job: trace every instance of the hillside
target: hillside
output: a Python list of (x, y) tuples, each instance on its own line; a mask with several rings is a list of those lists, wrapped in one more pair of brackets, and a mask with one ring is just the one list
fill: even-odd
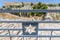
[(0, 18), (7, 19), (20, 19), (20, 17), (9, 13), (0, 13)]

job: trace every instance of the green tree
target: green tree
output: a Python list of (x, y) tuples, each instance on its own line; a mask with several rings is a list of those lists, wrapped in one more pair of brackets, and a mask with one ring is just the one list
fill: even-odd
[(22, 7), (24, 7), (24, 3), (22, 1)]
[(11, 8), (14, 6), (10, 5), (10, 9)]
[(57, 5), (60, 6), (60, 3)]
[(31, 1), (31, 6), (33, 6), (33, 3)]
[(2, 7), (5, 8), (5, 6)]
[[(41, 4), (43, 3), (39, 2), (33, 6), (33, 9), (39, 9), (39, 10), (43, 9), (47, 9), (47, 5), (45, 4)], [(30, 15), (34, 16), (34, 13), (36, 17), (37, 16), (42, 17), (40, 16), (47, 14), (45, 12), (41, 12), (33, 13), (32, 15), (32, 11)]]
[(55, 4), (49, 4), (47, 5), (51, 7), (52, 6), (53, 7), (58, 5)]

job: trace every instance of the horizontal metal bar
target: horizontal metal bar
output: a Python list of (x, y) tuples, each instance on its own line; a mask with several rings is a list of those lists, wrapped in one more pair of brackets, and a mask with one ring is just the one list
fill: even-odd
[(55, 36), (45, 35), (41, 36), (43, 35), (38, 36), (36, 35), (30, 35), (32, 36), (28, 35), (24, 36), (20, 35), (22, 36), (18, 35), (0, 35), (0, 37), (60, 37), (60, 36)]
[[(60, 31), (60, 29), (49, 29), (45, 28), (47, 29), (38, 29), (38, 31)], [(24, 29), (14, 28), (3, 28), (5, 29), (1, 28), (0, 29), (1, 30), (22, 30)]]
[[(47, 29), (38, 29), (38, 31), (60, 31), (60, 29), (49, 29), (45, 28)], [(1, 28), (0, 29), (1, 30), (22, 30), (24, 29), (14, 28), (3, 28), (5, 29)]]
[(39, 9), (31, 10), (14, 10), (4, 9), (6, 10), (0, 9), (0, 12), (7, 12), (11, 13), (20, 12), (60, 12), (60, 10), (37, 10)]
[(19, 20), (15, 21), (16, 20), (12, 21), (6, 21), (8, 20), (4, 21), (0, 21), (0, 23), (26, 23), (24, 22), (29, 23), (35, 23), (33, 22), (40, 23), (60, 23), (60, 21), (17, 21)]
[(0, 29), (1, 30), (21, 30), (23, 29), (13, 28), (3, 28), (5, 29), (1, 28)]
[(38, 29), (38, 31), (60, 31), (60, 29), (51, 29), (45, 28), (47, 29)]
[(58, 36), (59, 35), (55, 36), (44, 35), (42, 36), (37, 36), (40, 37), (60, 37), (60, 35)]

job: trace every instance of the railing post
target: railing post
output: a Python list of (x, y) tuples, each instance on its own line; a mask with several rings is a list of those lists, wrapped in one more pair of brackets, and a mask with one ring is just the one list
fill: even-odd
[(11, 37), (12, 39), (10, 32), (10, 30), (8, 30), (9, 36), (10, 36), (10, 40), (12, 40)]
[[(52, 36), (53, 30), (51, 32), (51, 37)], [(50, 36), (50, 40), (51, 40), (52, 37), (51, 38)]]

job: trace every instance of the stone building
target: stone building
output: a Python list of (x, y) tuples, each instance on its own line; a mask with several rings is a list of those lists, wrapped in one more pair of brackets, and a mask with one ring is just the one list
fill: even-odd
[[(8, 9), (9, 8), (13, 10), (22, 8), (23, 7), (28, 6), (32, 6), (30, 4), (32, 3), (26, 2), (28, 3), (22, 2), (6, 2), (3, 7), (5, 7), (5, 9)], [(25, 8), (24, 7), (24, 9), (25, 9)]]
[[(31, 3), (29, 2), (24, 3), (26, 2), (6, 2), (3, 7), (5, 8), (3, 9), (7, 9), (18, 10), (28, 10), (32, 9)], [(22, 12), (18, 13), (21, 15), (19, 16), (27, 16), (29, 14), (25, 13), (20, 13)]]
[[(44, 18), (51, 20), (60, 20), (60, 13), (58, 12), (47, 12), (46, 17)], [(46, 9), (51, 10), (60, 10), (60, 7), (59, 6), (51, 7), (51, 6)]]

